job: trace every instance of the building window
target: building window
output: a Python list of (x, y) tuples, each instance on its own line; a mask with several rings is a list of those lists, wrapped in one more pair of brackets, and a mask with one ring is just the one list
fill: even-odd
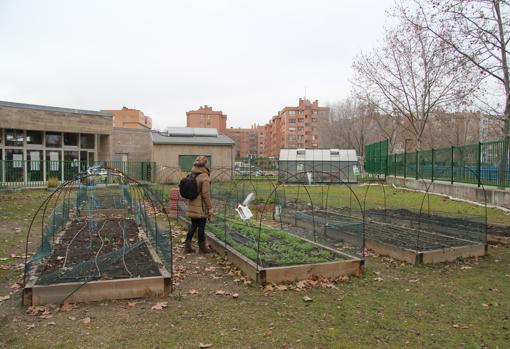
[(5, 145), (8, 146), (15, 146), (22, 147), (23, 145), (24, 139), (23, 130), (7, 129), (5, 129)]
[(292, 135), (288, 137), (289, 142), (290, 141), (294, 141), (295, 140), (295, 136), (292, 136)]
[(61, 133), (50, 132), (46, 132), (46, 147), (57, 148), (61, 148), (62, 146), (62, 137)]
[(94, 134), (80, 134), (80, 147), (83, 149), (94, 149), (95, 147), (95, 139)]
[(41, 131), (27, 131), (26, 140), (27, 144), (34, 145), (42, 145), (43, 141), (43, 135)]
[(304, 118), (299, 118), (298, 121), (299, 122), (301, 123), (304, 122)]
[(300, 109), (299, 114), (303, 115), (301, 114), (304, 114), (304, 110), (301, 110)]
[(288, 111), (288, 114), (290, 115), (294, 115), (297, 113), (294, 111)]
[(319, 120), (316, 118), (312, 118), (312, 122), (316, 122)]
[(296, 130), (294, 127), (290, 127), (289, 126), (288, 131), (293, 132)]
[(304, 131), (304, 127), (298, 127), (297, 130), (300, 131)]
[(22, 168), (23, 166), (22, 162), (23, 160), (23, 150), (19, 149), (7, 149), (5, 150), (6, 154), (6, 160), (16, 162), (12, 164), (14, 168)]
[(297, 138), (298, 141), (302, 141), (304, 137), (303, 135), (298, 135)]
[(78, 134), (76, 133), (64, 133), (64, 146), (78, 146)]
[(318, 114), (318, 111), (317, 110), (313, 110), (312, 113), (313, 114)]
[(312, 140), (318, 140), (318, 136), (314, 135), (312, 136)]
[(296, 119), (295, 118), (291, 118), (287, 120), (289, 121), (287, 122), (292, 123), (296, 123)]

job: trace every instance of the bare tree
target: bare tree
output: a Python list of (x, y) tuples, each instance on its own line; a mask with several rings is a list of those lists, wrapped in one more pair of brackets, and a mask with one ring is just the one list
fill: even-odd
[[(420, 27), (433, 35), (436, 39), (445, 44), (462, 60), (468, 62), (471, 68), (479, 71), (486, 80), (499, 85), (504, 99), (503, 124), (503, 132), (506, 137), (510, 137), (510, 85), (509, 56), (508, 45), (510, 41), (510, 2), (506, 0), (413, 0), (414, 6), (406, 6), (401, 4), (398, 8), (403, 18), (409, 23)], [(501, 146), (499, 158), (499, 171), (498, 182), (500, 186), (504, 186), (506, 181), (506, 172), (508, 164), (508, 150)], [(498, 114), (490, 101), (484, 101), (485, 106), (489, 108), (489, 114)], [(412, 14), (417, 11), (422, 19), (419, 23)]]
[(369, 143), (378, 140), (381, 136), (375, 121), (375, 108), (354, 96), (352, 96), (329, 106), (330, 110), (328, 118), (323, 119), (320, 132), (322, 141), (321, 146), (337, 148), (351, 148), (356, 150), (358, 154), (362, 155), (364, 151), (364, 146)]
[(417, 149), (421, 150), (421, 142), (424, 131), (431, 114), (437, 109), (454, 110), (467, 103), (478, 87), (480, 78), (467, 69), (465, 62), (453, 56), (447, 44), (437, 39), (421, 25), (422, 17), (418, 12), (413, 18), (414, 22), (402, 20), (394, 27), (387, 30), (382, 46), (367, 54), (363, 53), (359, 55), (353, 65), (355, 72), (354, 85), (369, 101), (379, 109), (380, 113), (391, 117), (404, 128), (412, 134), (415, 140)]
[[(448, 46), (463, 60), (469, 63), (471, 68), (477, 70), (487, 79), (499, 84), (504, 100), (504, 134), (510, 137), (510, 75), (508, 57), (509, 53), (508, 46), (510, 39), (510, 2), (505, 0), (413, 0), (414, 6), (409, 6), (409, 2), (402, 3), (398, 8), (402, 16), (410, 23), (426, 30), (437, 39)], [(491, 109), (489, 114), (497, 114), (490, 100), (486, 105)], [(416, 17), (410, 14), (419, 11), (421, 20), (416, 22)]]

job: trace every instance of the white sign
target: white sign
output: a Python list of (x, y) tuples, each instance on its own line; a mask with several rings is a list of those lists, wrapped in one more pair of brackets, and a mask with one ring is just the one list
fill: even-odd
[(21, 154), (13, 154), (13, 168), (22, 168), (23, 166), (23, 155)]
[(308, 184), (311, 185), (313, 180), (313, 177), (312, 172), (307, 172), (306, 174), (307, 176)]
[(40, 155), (39, 151), (30, 151), (30, 157), (31, 163), (30, 163), (32, 172), (33, 171), (39, 171), (40, 169)]
[(50, 157), (50, 171), (59, 171), (59, 152), (51, 152), (49, 153)]
[(353, 170), (353, 174), (356, 176), (358, 176), (360, 173), (359, 169), (355, 164), (352, 168)]
[(246, 206), (239, 204), (237, 208), (235, 209), (238, 213), (240, 217), (244, 222), (254, 216), (253, 215), (250, 209)]

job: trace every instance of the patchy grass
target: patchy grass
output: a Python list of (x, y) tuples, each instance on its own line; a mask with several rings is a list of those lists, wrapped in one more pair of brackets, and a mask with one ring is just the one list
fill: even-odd
[[(258, 285), (246, 285), (233, 281), (239, 277), (216, 256), (184, 255), (179, 245), (175, 250), (176, 264), (182, 271), (183, 278), (172, 294), (166, 300), (169, 306), (162, 310), (151, 310), (152, 306), (162, 299), (145, 299), (130, 307), (127, 301), (114, 301), (83, 304), (71, 311), (54, 313), (51, 318), (43, 318), (26, 314), (17, 292), (10, 299), (0, 303), (0, 348), (73, 348), (124, 347), (135, 348), (158, 347), (197, 348), (200, 343), (212, 343), (214, 348), (266, 348), (395, 347), (472, 348), (476, 347), (505, 348), (510, 342), (510, 247), (491, 248), (487, 257), (431, 266), (415, 266), (396, 262), (386, 258), (368, 258), (364, 277), (338, 283), (335, 288), (315, 289), (301, 292), (289, 291), (265, 293)], [(19, 218), (10, 215), (10, 225), (0, 224), (0, 242), (6, 237), (15, 242), (23, 239), (25, 231), (12, 233), (12, 226), (26, 227), (24, 215)], [(20, 275), (20, 270), (10, 269), (0, 279), (0, 297), (13, 291), (9, 288)], [(15, 243), (7, 245), (1, 253), (20, 253)], [(10, 203), (0, 198), (0, 217)], [(87, 316), (91, 319), (90, 325), (79, 322)], [(26, 207), (34, 207), (38, 204), (26, 200)], [(313, 298), (312, 302), (303, 302), (305, 294)], [(226, 291), (224, 295), (215, 295), (218, 290)], [(233, 293), (239, 293), (237, 300), (232, 297)]]

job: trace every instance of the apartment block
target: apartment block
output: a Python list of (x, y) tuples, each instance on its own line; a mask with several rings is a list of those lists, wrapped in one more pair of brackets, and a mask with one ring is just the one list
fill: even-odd
[(186, 114), (187, 120), (186, 127), (197, 128), (216, 128), (220, 134), (224, 134), (226, 129), (226, 125), (227, 115), (220, 111), (214, 111), (211, 106), (205, 105), (196, 110), (188, 111)]
[(263, 155), (267, 157), (277, 157), (281, 148), (291, 148), (314, 149), (319, 148), (320, 144), (319, 124), (319, 120), (327, 115), (329, 108), (325, 107), (320, 107), (316, 99), (313, 103), (307, 99), (299, 99), (298, 106), (289, 106), (285, 107), (274, 116), (269, 123), (264, 126), (264, 138)]
[(253, 124), (251, 128), (229, 128), (225, 130), (224, 134), (234, 140), (235, 144), (234, 151), (236, 158), (242, 158), (250, 156), (259, 156), (260, 153), (259, 148), (259, 136), (263, 127)]
[(121, 110), (102, 110), (102, 112), (107, 112), (113, 114), (113, 126), (116, 127), (130, 128), (141, 129), (152, 129), (152, 118), (145, 115), (141, 110), (128, 108), (124, 106)]

